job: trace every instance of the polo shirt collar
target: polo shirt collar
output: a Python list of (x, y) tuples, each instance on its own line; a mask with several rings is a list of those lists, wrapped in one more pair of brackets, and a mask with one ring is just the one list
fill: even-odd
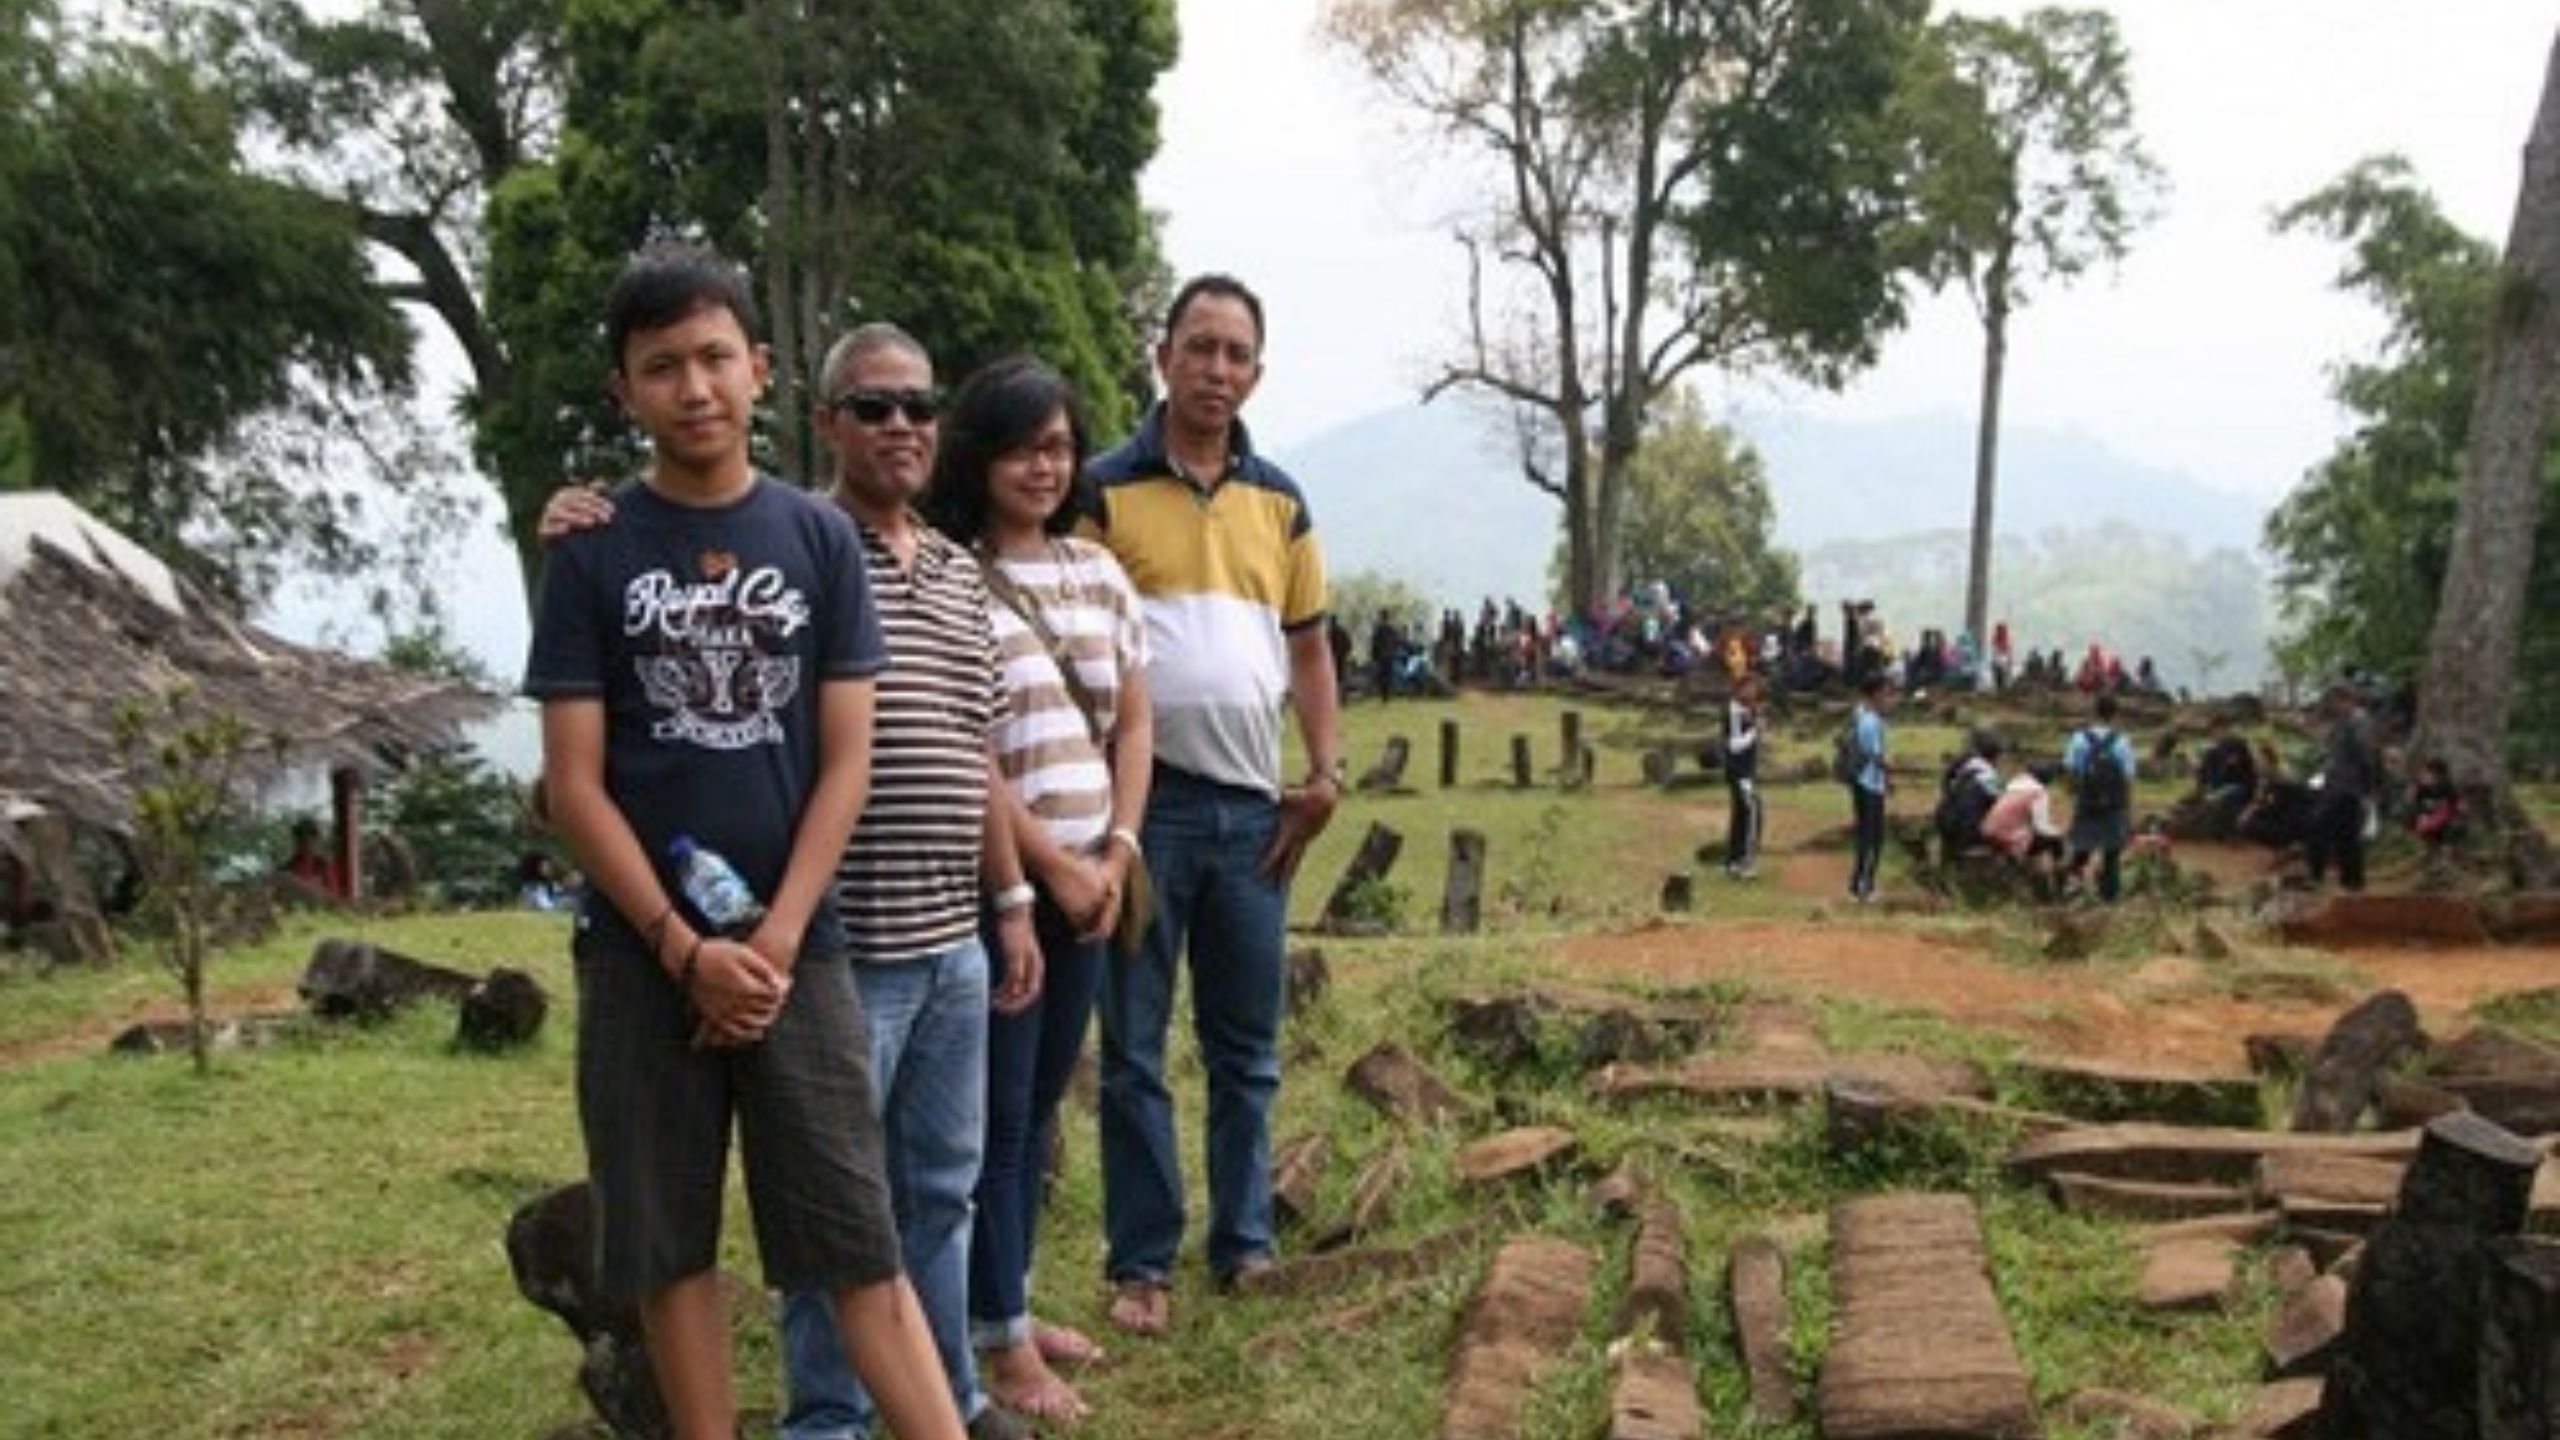
[[(1171, 457), (1164, 430), (1165, 403), (1159, 400), (1150, 409), (1134, 438), (1135, 455), (1146, 470), (1189, 479)], [(1244, 472), (1255, 453), (1246, 424), (1239, 416), (1230, 422), (1230, 445), (1226, 472), (1220, 478)]]
[[(960, 551), (956, 543), (911, 510), (907, 520), (918, 538), (912, 575), (918, 582), (927, 581), (938, 575)], [(901, 573), (895, 552), (880, 532), (858, 516), (854, 520), (868, 558), (872, 560), (875, 576), (884, 567), (893, 575)]]

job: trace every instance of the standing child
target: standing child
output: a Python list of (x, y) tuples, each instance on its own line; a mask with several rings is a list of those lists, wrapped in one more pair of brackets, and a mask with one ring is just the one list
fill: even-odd
[[(736, 1122), (767, 1283), (830, 1293), (850, 1357), (902, 1437), (956, 1440), (963, 1434), (920, 1308), (902, 1273), (863, 1051), (846, 1040), (864, 1029), (834, 902), (834, 868), (867, 794), (873, 681), (886, 659), (856, 537), (842, 514), (752, 470), (748, 437), (770, 366), (741, 276), (702, 251), (662, 248), (635, 258), (614, 285), (606, 317), (611, 393), (654, 446), (652, 473), (614, 496), (620, 522), (559, 540), (545, 566), (525, 690), (541, 703), (548, 813), (591, 883), (573, 941), (579, 999), (578, 1100), (599, 1221), (599, 1282), (606, 1294), (635, 1303), (675, 1435), (702, 1440), (736, 1433), (727, 1315), (715, 1268), (730, 1129)], [(761, 916), (705, 914), (674, 858), (697, 847), (726, 858), (761, 905)]]
[(1723, 770), (1730, 798), (1728, 834), (1724, 867), (1731, 879), (1748, 879), (1754, 874), (1761, 839), (1763, 816), (1756, 778), (1761, 735), (1762, 682), (1757, 674), (1744, 673), (1736, 683), (1727, 705), (1723, 753)]
[(1889, 784), (1885, 713), (1890, 707), (1895, 688), (1884, 674), (1870, 670), (1859, 683), (1860, 695), (1845, 738), (1849, 752), (1843, 778), (1852, 802), (1855, 841), (1849, 891), (1852, 901), (1862, 904), (1873, 901), (1885, 834), (1886, 800)]
[(2121, 896), (2121, 858), (2130, 838), (2135, 756), (2130, 741), (2113, 726), (2119, 707), (2113, 691), (2101, 689), (2094, 702), (2095, 722), (2074, 734), (2066, 747), (2063, 766), (2074, 779), (2075, 803), (2069, 838), (2071, 852), (2068, 869), (2075, 881), (2084, 873), (2093, 854), (2099, 858), (2098, 898), (2111, 904)]

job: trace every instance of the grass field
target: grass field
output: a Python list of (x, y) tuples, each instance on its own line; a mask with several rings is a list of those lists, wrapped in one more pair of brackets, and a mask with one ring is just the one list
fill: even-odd
[[(519, 964), (552, 990), (553, 1023), (530, 1051), (498, 1059), (452, 1052), (450, 1009), (433, 1005), (379, 1028), (304, 1031), (274, 1046), (226, 1053), (206, 1081), (177, 1058), (107, 1056), (102, 1041), (125, 1019), (172, 1004), (175, 988), (141, 956), (105, 972), (0, 976), (0, 1436), (538, 1437), (584, 1414), (568, 1333), (515, 1296), (500, 1241), (513, 1208), (581, 1170), (571, 1100), (566, 921), (519, 913), (299, 920), (271, 941), (216, 960), (216, 1008), (284, 1003), (315, 938), (342, 933), (466, 969)], [(2255, 1382), (2263, 1292), (2221, 1317), (2144, 1318), (2128, 1304), (2133, 1251), (2119, 1229), (2067, 1216), (1999, 1178), (1997, 1139), (1957, 1137), (1844, 1167), (1824, 1154), (1817, 1116), (1793, 1119), (1767, 1144), (1736, 1139), (1676, 1104), (1602, 1109), (1574, 1081), (1569, 1056), (1524, 1075), (1486, 1073), (1444, 1040), (1432, 999), (1457, 988), (1554, 972), (1557, 937), (1650, 916), (1657, 887), (1724, 818), (1720, 789), (1660, 791), (1637, 782), (1641, 749), (1701, 731), (1660, 713), (1582, 706), (1601, 763), (1593, 792), (1508, 787), (1508, 735), (1532, 734), (1541, 766), (1556, 762), (1557, 701), (1502, 698), (1355, 708), (1349, 721), (1355, 770), (1400, 732), (1413, 742), (1412, 796), (1354, 800), (1312, 856), (1293, 910), (1310, 919), (1371, 819), (1406, 833), (1398, 934), (1325, 942), (1337, 982), (1325, 1003), (1292, 1021), (1279, 1135), (1322, 1130), (1335, 1142), (1324, 1207), (1341, 1206), (1359, 1161), (1393, 1138), (1390, 1126), (1334, 1080), (1377, 1039), (1400, 1038), (1472, 1095), (1501, 1098), (1506, 1117), (1574, 1126), (1592, 1173), (1627, 1155), (1643, 1157), (1690, 1223), (1697, 1363), (1712, 1434), (1810, 1435), (1810, 1428), (1752, 1431), (1720, 1297), (1724, 1245), (1743, 1231), (1773, 1225), (1802, 1240), (1793, 1273), (1800, 1378), (1809, 1384), (1823, 1328), (1818, 1216), (1835, 1197), (1904, 1183), (1956, 1186), (1984, 1199), (1999, 1287), (2043, 1400), (2109, 1384), (2227, 1419)], [(1393, 1306), (1354, 1337), (1248, 1353), (1252, 1338), (1303, 1324), (1362, 1292), (1296, 1301), (1214, 1300), (1186, 1257), (1175, 1338), (1126, 1343), (1083, 1383), (1097, 1415), (1076, 1433), (1091, 1437), (1407, 1437), (1432, 1432), (1456, 1316), (1490, 1246)], [(1584, 1440), (1606, 1415), (1605, 1347), (1630, 1235), (1588, 1212), (1576, 1177), (1510, 1195), (1515, 1224), (1586, 1242), (1607, 1257), (1584, 1336), (1540, 1398), (1533, 1438)], [(1100, 1331), (1099, 1206), (1089, 1117), (1071, 1109), (1068, 1166), (1045, 1232), (1039, 1281), (1044, 1311)], [(1428, 1237), (1487, 1209), (1451, 1179), (1457, 1133), (1406, 1136), (1415, 1163), (1389, 1239)], [(1448, 827), (1483, 829), (1491, 857), (1486, 934), (1442, 939), (1434, 930)], [(1821, 1009), (1835, 1042), (1997, 1055), (1978, 1035), (1842, 997)], [(1775, 789), (1781, 837), (1840, 823), (1833, 786)], [(747, 1402), (770, 1407), (776, 1382), (769, 1330), (750, 1322), (740, 1356)], [(1716, 890), (1716, 916), (1802, 917), (1803, 897), (1732, 886)], [(1459, 787), (1436, 787), (1438, 721), (1464, 724), (1468, 760)], [(1186, 1049), (1175, 1060), (1187, 1144), (1197, 1145), (1199, 1068)], [(752, 1276), (741, 1210), (733, 1200), (731, 1267)], [(1932, 757), (1946, 739), (1906, 730), (1904, 753)]]

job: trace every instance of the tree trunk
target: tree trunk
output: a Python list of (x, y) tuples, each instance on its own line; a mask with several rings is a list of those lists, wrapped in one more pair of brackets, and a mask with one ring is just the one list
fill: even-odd
[(1573, 613), (1585, 617), (1605, 614), (1609, 598), (1601, 570), (1595, 476), (1586, 456), (1579, 450), (1578, 425), (1568, 432), (1565, 477), (1568, 557), (1567, 594)]
[(1628, 589), (1626, 578), (1620, 573), (1621, 553), (1619, 530), (1623, 522), (1626, 466), (1604, 460), (1597, 473), (1593, 523), (1591, 593), (1594, 603), (1605, 608)]
[[(211, 1036), (205, 996), (205, 943), (195, 916), (189, 912), (173, 916), (177, 956), (188, 1012), (190, 1053), (195, 1071), (201, 1077), (210, 1075)], [(194, 902), (185, 902), (189, 909)]]
[(2556, 376), (2560, 376), (2560, 38), (2556, 36), (2537, 113), (2524, 149), (2523, 177), (2495, 299), (2469, 434), (2452, 548), (2428, 643), (2413, 755), (2444, 759), (2464, 790), (2491, 802), (2475, 811), (2485, 817), (2510, 815), (2506, 747), (2527, 585), (2530, 577)]
[(1975, 487), (1964, 623), (1979, 652), (1988, 653), (1990, 572), (1992, 561), (2000, 406), (2005, 373), (2007, 320), (2010, 308), (2006, 287), (2009, 279), (2009, 256), (2005, 245), (1994, 257), (1986, 280), (1983, 310), (1984, 349), (1975, 461)]
[(804, 348), (798, 299), (805, 218), (800, 207), (799, 154), (791, 123), (792, 100), (782, 61), (790, 51), (786, 36), (787, 22), (770, 0), (760, 0), (752, 7), (762, 39), (760, 64), (766, 156), (764, 200), (770, 231), (763, 259), (763, 290), (775, 363), (771, 386), (777, 423), (773, 428), (777, 464), (784, 474), (796, 478), (806, 475), (805, 431), (793, 422), (799, 410), (800, 361)]

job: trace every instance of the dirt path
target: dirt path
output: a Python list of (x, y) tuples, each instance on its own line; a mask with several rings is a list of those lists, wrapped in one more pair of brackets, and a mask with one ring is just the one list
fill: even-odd
[[(1768, 922), (1647, 929), (1568, 941), (1565, 962), (1576, 975), (1668, 985), (1729, 979), (1812, 998), (1841, 995), (1941, 1015), (1958, 1024), (2014, 1035), (2036, 1048), (2165, 1068), (2234, 1072), (2242, 1066), (2241, 1040), (2252, 1031), (2321, 1032), (2347, 1003), (2234, 998), (2204, 963), (2171, 956), (2137, 967), (2005, 963), (1980, 954), (1969, 938), (1853, 923)], [(2432, 1031), (2451, 1034), (2463, 1027), (2467, 1011), (2485, 997), (2560, 983), (2560, 947), (2361, 951), (2342, 958), (2358, 991), (2394, 986), (2409, 993)]]
[[(0, 1046), (0, 1069), (12, 1068), (70, 1055), (104, 1051), (115, 1037), (136, 1023), (182, 1022), (187, 1016), (183, 1003), (154, 997), (116, 1016), (86, 1021), (64, 1030)], [(301, 1002), (297, 991), (291, 984), (225, 988), (213, 995), (210, 1007), (214, 1020), (294, 1009)]]

